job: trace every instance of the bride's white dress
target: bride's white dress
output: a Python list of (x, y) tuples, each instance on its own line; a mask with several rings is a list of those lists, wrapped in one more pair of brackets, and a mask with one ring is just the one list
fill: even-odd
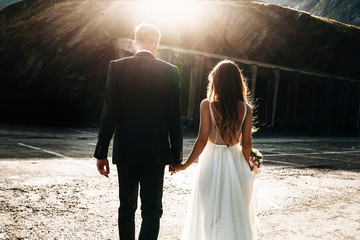
[[(183, 240), (251, 240), (256, 239), (255, 221), (256, 217), (255, 207), (254, 176), (250, 170), (249, 166), (244, 157), (240, 144), (227, 147), (217, 130), (210, 103), (211, 127), (209, 139), (205, 148), (199, 158), (199, 162), (198, 171), (195, 178), (195, 183), (192, 191), (183, 232), (182, 237)], [(238, 133), (239, 135), (246, 115), (246, 106), (244, 102), (245, 111)]]

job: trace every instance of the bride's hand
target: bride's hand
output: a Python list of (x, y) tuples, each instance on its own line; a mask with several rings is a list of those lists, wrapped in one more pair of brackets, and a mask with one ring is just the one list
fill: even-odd
[(250, 157), (250, 167), (251, 171), (253, 171), (255, 173), (259, 173), (261, 170), (262, 165), (260, 164), (259, 166), (259, 162), (255, 160), (255, 158), (254, 157)]
[(172, 169), (176, 171), (177, 172), (183, 170), (187, 169), (186, 168), (184, 164), (182, 163), (178, 164), (177, 164), (172, 167)]
[(260, 168), (257, 161), (255, 161), (253, 167), (252, 171), (255, 173), (260, 173), (261, 169), (261, 165), (260, 164)]

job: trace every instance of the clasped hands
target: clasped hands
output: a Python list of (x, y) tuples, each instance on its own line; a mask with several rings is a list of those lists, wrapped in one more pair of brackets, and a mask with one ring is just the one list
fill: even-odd
[(185, 170), (186, 168), (185, 164), (184, 163), (181, 163), (177, 164), (170, 164), (169, 167), (169, 171), (171, 174), (172, 175), (178, 172), (178, 171)]

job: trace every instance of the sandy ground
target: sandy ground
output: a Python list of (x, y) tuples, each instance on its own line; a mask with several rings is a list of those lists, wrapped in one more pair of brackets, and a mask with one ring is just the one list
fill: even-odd
[[(30, 159), (15, 161), (11, 159), (1, 159), (0, 164), (0, 239), (117, 239), (117, 220), (118, 192), (116, 167), (112, 166), (110, 179), (98, 175), (92, 159), (61, 159), (44, 160)], [(266, 165), (257, 179), (258, 199), (258, 217), (257, 230), (259, 239), (360, 239), (360, 173), (356, 171), (300, 168)], [(187, 171), (178, 173), (171, 177), (169, 173), (165, 173), (164, 200), (164, 213), (162, 218), (159, 239), (175, 240), (180, 238), (193, 178), (198, 165), (194, 164)], [(136, 215), (137, 229), (138, 233), (141, 218), (139, 210)]]
[[(116, 168), (112, 166), (109, 179), (99, 175), (95, 166), (95, 161), (92, 157), (97, 138), (97, 128), (76, 128), (6, 124), (0, 124), (0, 239), (29, 239), (33, 240), (44, 239), (62, 239), (66, 240), (79, 239), (93, 240), (108, 239), (118, 239), (117, 227), (118, 189)], [(257, 177), (258, 215), (257, 230), (259, 240), (288, 240), (329, 239), (333, 240), (360, 239), (360, 138), (345, 138), (297, 136), (293, 137), (255, 136), (253, 140), (254, 146), (263, 152), (265, 158), (263, 172)], [(163, 204), (164, 210), (161, 225), (159, 240), (175, 240), (180, 239), (197, 163), (184, 171), (171, 176), (167, 171), (165, 175)], [(184, 141), (184, 156), (188, 156), (194, 142), (194, 135), (186, 135)], [(136, 213), (137, 233), (141, 222), (140, 210)]]

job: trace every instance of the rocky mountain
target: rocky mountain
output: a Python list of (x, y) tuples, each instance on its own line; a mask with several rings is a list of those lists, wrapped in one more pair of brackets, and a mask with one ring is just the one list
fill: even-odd
[(21, 0), (0, 0), (0, 10), (13, 3), (20, 1)]
[(355, 79), (360, 79), (360, 29), (333, 21), (314, 17), (306, 13), (275, 5), (247, 1), (241, 2), (189, 2), (184, 5), (159, 5), (153, 3), (141, 4), (137, 1), (85, 0), (81, 1), (65, 0), (24, 0), (4, 8), (0, 13), (0, 105), (1, 119), (30, 119), (46, 121), (97, 122), (101, 111), (108, 61), (119, 57), (118, 39), (133, 38), (134, 27), (141, 22), (149, 22), (158, 26), (162, 33), (162, 44), (173, 47), (177, 47), (230, 57), (234, 57), (283, 66)]
[(305, 11), (317, 16), (324, 17), (336, 20), (345, 23), (360, 26), (360, 0), (263, 0), (270, 3), (278, 4), (282, 4), (296, 9)]

